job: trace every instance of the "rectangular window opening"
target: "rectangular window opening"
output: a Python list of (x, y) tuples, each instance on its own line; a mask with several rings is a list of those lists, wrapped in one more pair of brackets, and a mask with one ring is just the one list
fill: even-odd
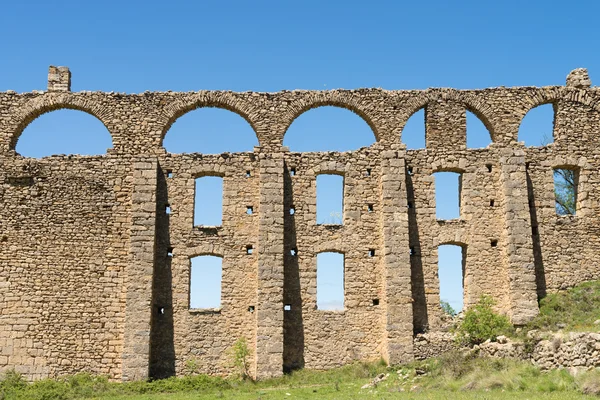
[(252, 215), (253, 213), (253, 208), (254, 207), (250, 206), (245, 207), (247, 208), (246, 214), (248, 215)]
[(555, 205), (556, 215), (575, 215), (577, 206), (577, 194), (579, 175), (577, 169), (563, 168), (554, 168), (554, 183)]
[(166, 170), (166, 176), (167, 178), (171, 178), (173, 177), (173, 173), (172, 170)]
[(492, 199), (490, 199), (489, 203), (490, 207), (494, 207), (495, 203), (496, 202)]
[(368, 251), (369, 257), (374, 257), (375, 255), (375, 249), (369, 249), (369, 253)]
[(378, 306), (379, 304), (379, 299), (375, 298), (377, 299), (373, 299), (372, 302), (373, 306)]
[(497, 247), (498, 241), (499, 240), (494, 240), (496, 239), (490, 241), (491, 247)]
[(285, 304), (284, 307), (284, 311), (291, 311), (291, 304)]
[(222, 226), (223, 202), (223, 178), (212, 176), (205, 176), (195, 179), (194, 214), (193, 222), (194, 226)]
[(168, 203), (165, 207), (165, 212), (167, 215), (171, 214), (171, 208), (169, 204)]
[(317, 176), (316, 184), (317, 204), (317, 224), (338, 225), (343, 225), (343, 209), (344, 187), (344, 177), (340, 175), (328, 174), (321, 174)]
[(251, 171), (249, 170), (248, 169), (245, 173), (245, 177), (248, 178), (252, 177), (251, 176)]
[(330, 252), (317, 253), (317, 309), (322, 310), (344, 310), (344, 255), (340, 253)]
[(191, 258), (191, 263), (189, 297), (189, 305), (190, 309), (213, 309), (221, 307), (221, 293), (222, 271), (222, 258), (217, 256), (204, 255)]
[(374, 205), (372, 204), (368, 204), (368, 212), (373, 212), (374, 210)]
[(464, 277), (466, 258), (466, 247), (455, 245), (440, 245), (438, 248), (438, 271), (440, 290), (440, 304), (443, 311), (449, 314), (454, 315), (462, 310), (463, 306), (464, 292)]
[(436, 218), (439, 220), (445, 220), (460, 219), (460, 214), (461, 193), (462, 185), (462, 174), (454, 172), (434, 172), (435, 186), (436, 212)]
[(253, 254), (253, 250), (254, 250), (252, 245), (247, 245), (246, 248), (246, 254), (250, 255)]
[(295, 176), (296, 174), (296, 169), (295, 167), (291, 167), (290, 170), (290, 176)]

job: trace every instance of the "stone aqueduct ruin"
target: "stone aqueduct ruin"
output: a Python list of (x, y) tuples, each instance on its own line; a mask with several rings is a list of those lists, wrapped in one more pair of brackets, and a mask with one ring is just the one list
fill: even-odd
[[(231, 372), (225, 351), (240, 337), (247, 338), (252, 350), (252, 372), (258, 377), (278, 376), (285, 368), (328, 368), (357, 360), (381, 358), (393, 364), (414, 359), (413, 333), (440, 326), (437, 246), (456, 243), (464, 249), (464, 301), (468, 307), (484, 293), (494, 295), (499, 309), (520, 325), (537, 315), (539, 295), (600, 277), (600, 173), (600, 90), (591, 87), (584, 69), (572, 72), (565, 87), (528, 87), (475, 90), (436, 89), (405, 91), (373, 89), (263, 93), (206, 92), (129, 94), (94, 92), (71, 93), (69, 69), (51, 67), (47, 92), (0, 93), (1, 230), (0, 249), (0, 369), (15, 368), (31, 379), (88, 371), (124, 381), (183, 374), (187, 360), (194, 359), (202, 373), (219, 374)], [(41, 114), (63, 108), (82, 110), (100, 119), (112, 135), (113, 147), (103, 156), (53, 156), (40, 159), (23, 158), (14, 149), (23, 129)], [(198, 107), (218, 107), (233, 111), (249, 121), (260, 142), (253, 152), (215, 155), (167, 153), (161, 145), (166, 132), (177, 118)], [(284, 134), (294, 119), (307, 110), (329, 104), (354, 111), (368, 123), (378, 140), (372, 146), (349, 152), (294, 153), (282, 146)], [(217, 310), (191, 310), (189, 306), (190, 257), (205, 254), (223, 256), (222, 307)], [(316, 255), (324, 250), (344, 253), (345, 311), (329, 312), (316, 309)], [(204, 230), (193, 226), (194, 179), (204, 175), (224, 177), (223, 226)], [(344, 224), (335, 228), (315, 223), (315, 179), (324, 172), (344, 176)], [(516, 140), (520, 122), (529, 109), (549, 102), (555, 107), (554, 144), (527, 148)], [(461, 212), (459, 220), (437, 221), (432, 172), (453, 171), (462, 173)], [(576, 216), (557, 216), (554, 205), (553, 168), (570, 167), (578, 172)], [(408, 117), (424, 107), (426, 111), (426, 149), (407, 151), (400, 138)], [(466, 149), (466, 110), (475, 113), (490, 131), (493, 143), (485, 149)], [(246, 206), (251, 205), (255, 213), (246, 215)]]

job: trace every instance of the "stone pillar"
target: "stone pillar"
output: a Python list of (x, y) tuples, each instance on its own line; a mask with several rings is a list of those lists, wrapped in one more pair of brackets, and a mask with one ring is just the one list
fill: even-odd
[(426, 148), (430, 150), (444, 150), (453, 151), (466, 149), (466, 111), (465, 106), (459, 103), (446, 100), (441, 99), (428, 103), (425, 110), (426, 138)]
[(504, 194), (504, 232), (505, 260), (508, 273), (509, 307), (509, 315), (513, 324), (522, 325), (534, 318), (539, 312), (536, 283), (533, 248), (531, 237), (531, 225), (528, 201), (528, 194), (525, 159), (525, 152), (521, 144), (518, 148), (504, 150), (501, 159), (502, 170), (501, 175), (501, 182)]
[(390, 364), (396, 364), (413, 360), (413, 319), (411, 277), (411, 268), (409, 246), (409, 229), (407, 207), (407, 196), (405, 178), (405, 151), (395, 151), (387, 150), (382, 152), (381, 167), (381, 225), (383, 233), (383, 275), (384, 279), (383, 302), (386, 313), (384, 317), (384, 334), (382, 350), (382, 357)]
[(48, 92), (70, 92), (71, 88), (71, 74), (68, 67), (61, 66), (61, 67), (50, 66), (48, 76)]
[(260, 172), (259, 181), (260, 187), (258, 257), (258, 273), (257, 277), (258, 303), (256, 309), (256, 318), (257, 326), (255, 378), (262, 378), (280, 376), (283, 372), (283, 298), (284, 264), (284, 164), (283, 153), (279, 152), (264, 151), (260, 153)]
[(122, 381), (144, 380), (148, 378), (149, 370), (151, 316), (152, 310), (152, 283), (155, 255), (156, 216), (157, 164), (156, 158), (139, 158), (133, 162), (133, 181), (131, 211), (130, 246), (130, 261), (126, 268), (126, 297), (125, 326), (123, 352)]

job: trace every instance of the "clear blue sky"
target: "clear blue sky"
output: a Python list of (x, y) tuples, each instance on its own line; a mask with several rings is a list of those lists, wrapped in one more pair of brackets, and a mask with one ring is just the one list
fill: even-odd
[[(106, 1), (98, 2), (66, 1), (37, 1), (7, 2), (2, 5), (0, 89), (22, 92), (45, 89), (48, 65), (68, 65), (73, 73), (72, 91), (97, 90), (136, 93), (148, 90), (187, 91), (205, 89), (276, 91), (284, 89), (318, 89), (380, 87), (387, 89), (423, 89), (429, 87), (477, 88), (499, 86), (530, 86), (563, 85), (568, 72), (577, 67), (587, 67), (593, 82), (600, 81), (599, 33), (594, 18), (600, 12), (600, 2), (581, 1), (574, 5), (549, 1), (457, 2), (343, 1)], [(61, 111), (42, 116), (26, 130), (16, 150), (32, 156), (59, 153), (103, 153), (111, 144), (98, 121), (74, 111)], [(257, 139), (243, 119), (220, 110), (198, 110), (179, 119), (168, 134), (164, 145), (173, 152), (197, 150), (207, 152), (251, 150)], [(309, 111), (294, 122), (284, 142), (293, 150), (351, 150), (374, 143), (373, 134), (360, 118), (345, 110), (325, 108)], [(532, 134), (551, 131), (551, 112), (537, 112), (539, 116), (526, 116), (524, 139), (532, 146), (542, 142)], [(442, 295), (460, 309), (460, 292), (453, 281)], [(405, 141), (411, 146), (409, 131), (416, 130), (416, 148), (422, 123), (416, 115), (405, 130)], [(440, 255), (441, 274), (446, 262), (456, 267), (461, 255)], [(485, 142), (485, 130), (480, 127), (468, 130)]]

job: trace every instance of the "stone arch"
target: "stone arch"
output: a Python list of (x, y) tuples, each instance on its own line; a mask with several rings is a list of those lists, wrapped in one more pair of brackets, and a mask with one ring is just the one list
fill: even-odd
[[(348, 110), (357, 115), (366, 122), (374, 135), (376, 142), (381, 139), (380, 129), (367, 106), (361, 104), (359, 100), (360, 96), (357, 96), (345, 91), (333, 91), (329, 92), (307, 92), (301, 99), (290, 102), (288, 106), (288, 110), (283, 117), (285, 121), (283, 124), (284, 128), (282, 138), (282, 142), (291, 125), (299, 116), (312, 109), (329, 106), (336, 107)], [(366, 101), (367, 105), (370, 102)]]
[(180, 253), (189, 260), (195, 257), (204, 256), (213, 256), (218, 257), (225, 258), (225, 251), (224, 247), (221, 243), (215, 242), (217, 243), (199, 243), (198, 245), (191, 247), (185, 247), (181, 249)]
[(110, 120), (112, 113), (108, 107), (99, 104), (82, 96), (63, 94), (56, 96), (51, 94), (47, 94), (35, 98), (23, 105), (15, 117), (16, 121), (9, 138), (8, 150), (15, 150), (18, 141), (25, 128), (41, 115), (63, 109), (70, 109), (84, 112), (96, 118), (104, 125), (111, 137), (113, 148), (115, 144), (115, 138), (108, 122)]
[(400, 120), (399, 126), (394, 133), (395, 136), (401, 136), (403, 130), (408, 120), (414, 114), (424, 108), (430, 103), (440, 100), (450, 100), (462, 104), (466, 110), (472, 113), (479, 118), (490, 134), (492, 142), (496, 142), (498, 139), (495, 127), (492, 122), (492, 118), (494, 111), (490, 105), (482, 101), (481, 97), (468, 92), (463, 92), (452, 89), (433, 89), (411, 94), (402, 106), (404, 112)]
[(163, 146), (164, 138), (175, 121), (183, 115), (200, 108), (220, 108), (234, 113), (242, 117), (251, 127), (257, 137), (259, 146), (263, 144), (264, 140), (255, 121), (250, 117), (252, 113), (252, 108), (248, 103), (232, 93), (216, 92), (201, 92), (190, 97), (178, 98), (164, 107), (163, 114), (164, 121), (162, 130), (160, 134), (160, 146)]

